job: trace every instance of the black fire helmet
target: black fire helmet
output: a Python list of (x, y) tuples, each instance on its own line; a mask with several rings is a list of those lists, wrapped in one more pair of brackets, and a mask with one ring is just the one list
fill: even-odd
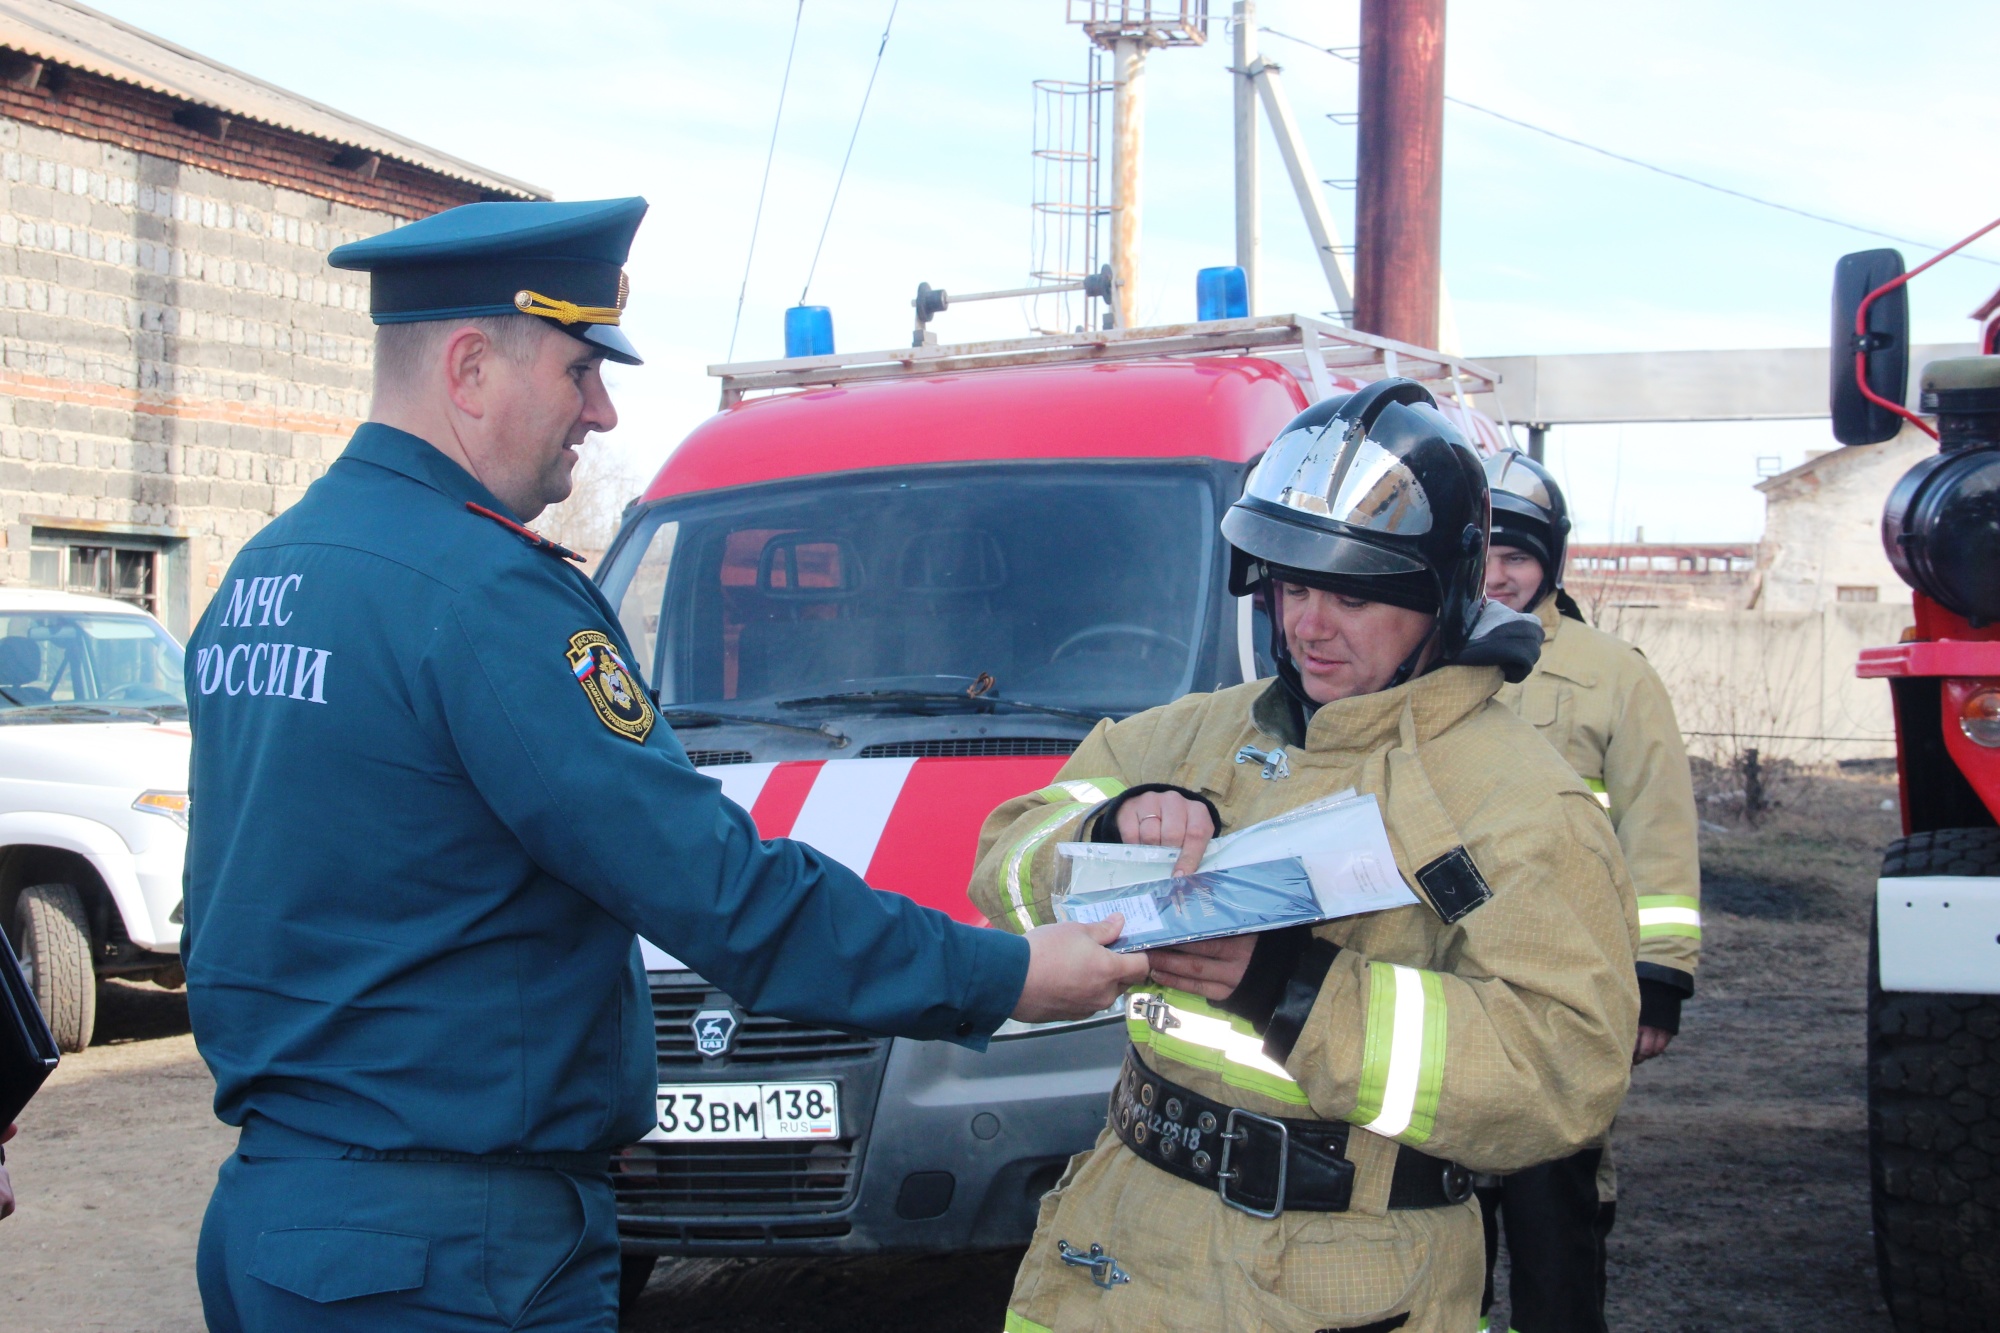
[(1530, 609), (1562, 585), (1568, 537), (1571, 525), (1563, 492), (1547, 468), (1516, 449), (1509, 449), (1485, 459), (1484, 468), (1492, 501), (1491, 545), (1514, 547), (1532, 554), (1543, 566), (1544, 576)]
[(1267, 579), (1304, 584), (1435, 613), (1441, 663), (1453, 661), (1468, 641), (1483, 602), (1489, 506), (1485, 473), (1460, 431), (1439, 412), (1431, 392), (1415, 380), (1388, 377), (1349, 395), (1326, 397), (1287, 424), (1253, 471), (1242, 495), (1222, 518), (1221, 533), (1231, 547), (1230, 592), (1245, 597)]

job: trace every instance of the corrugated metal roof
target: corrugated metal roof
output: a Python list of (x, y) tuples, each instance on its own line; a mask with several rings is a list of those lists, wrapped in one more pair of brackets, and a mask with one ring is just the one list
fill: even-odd
[(81, 4), (60, 0), (0, 0), (0, 46), (257, 122), (372, 153), (513, 197), (547, 199), (551, 192), (438, 151), (221, 64)]

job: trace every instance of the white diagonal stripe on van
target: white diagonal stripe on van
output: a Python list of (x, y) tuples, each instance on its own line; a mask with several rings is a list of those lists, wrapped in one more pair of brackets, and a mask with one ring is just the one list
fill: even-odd
[(790, 833), (792, 839), (806, 843), (864, 877), (916, 758), (844, 760), (829, 762), (822, 767)]
[(699, 769), (704, 775), (717, 779), (721, 784), (723, 796), (747, 811), (753, 807), (777, 763), (760, 763), (721, 765)]

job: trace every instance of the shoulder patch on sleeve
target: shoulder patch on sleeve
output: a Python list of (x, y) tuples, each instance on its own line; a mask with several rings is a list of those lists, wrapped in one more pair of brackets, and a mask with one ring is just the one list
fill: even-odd
[(1455, 923), (1492, 897), (1492, 891), (1462, 844), (1416, 871), (1416, 878), (1439, 915), (1448, 924)]
[(626, 666), (609, 636), (597, 630), (584, 630), (571, 636), (566, 655), (570, 667), (600, 720), (610, 731), (643, 745), (658, 718), (637, 679)]

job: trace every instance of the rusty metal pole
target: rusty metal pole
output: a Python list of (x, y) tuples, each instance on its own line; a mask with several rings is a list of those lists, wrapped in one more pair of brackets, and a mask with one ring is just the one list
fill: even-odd
[(1142, 39), (1119, 35), (1114, 44), (1115, 73), (1113, 143), (1113, 197), (1111, 263), (1116, 284), (1115, 303), (1119, 327), (1130, 328), (1136, 322), (1142, 192), (1141, 185), (1144, 138), (1143, 78), (1147, 51)]
[(1435, 347), (1438, 332), (1441, 206), (1445, 0), (1361, 0), (1354, 328), (1426, 347)]

